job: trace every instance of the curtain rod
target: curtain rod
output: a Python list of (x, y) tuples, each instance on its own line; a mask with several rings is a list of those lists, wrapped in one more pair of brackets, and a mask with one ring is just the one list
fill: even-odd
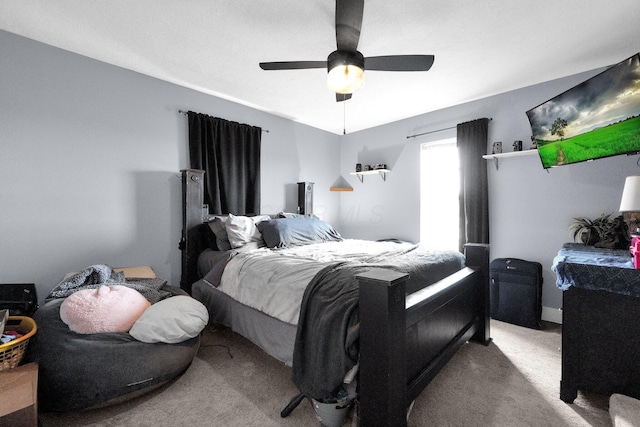
[[(188, 113), (187, 111), (179, 110), (178, 111), (179, 113), (185, 115), (189, 114)], [(262, 132), (269, 133), (269, 130), (267, 129), (262, 129), (261, 127)]]
[[(439, 129), (422, 133), (411, 135), (410, 135), (406, 137), (407, 139), (425, 135), (429, 134), (457, 128), (457, 124), (456, 126), (453, 126)], [(492, 117), (487, 120), (492, 121)]]

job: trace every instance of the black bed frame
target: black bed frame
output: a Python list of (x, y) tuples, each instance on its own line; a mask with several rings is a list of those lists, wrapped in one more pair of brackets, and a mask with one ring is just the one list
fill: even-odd
[[(409, 275), (388, 270), (373, 269), (356, 277), (360, 285), (359, 314), (360, 318), (359, 421), (361, 426), (406, 426), (409, 406), (462, 345), (471, 340), (487, 345), (490, 341), (489, 300), (489, 246), (484, 244), (469, 244), (465, 246), (466, 267), (442, 280), (408, 295), (404, 290)], [(203, 170), (183, 170), (183, 227), (180, 245), (182, 252), (182, 272), (181, 287), (190, 293), (192, 284), (199, 279), (197, 272), (197, 257), (206, 244), (200, 232), (208, 216), (203, 203)]]

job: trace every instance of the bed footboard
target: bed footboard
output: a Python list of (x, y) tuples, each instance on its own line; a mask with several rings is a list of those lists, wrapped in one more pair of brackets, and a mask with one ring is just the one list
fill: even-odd
[(488, 344), (490, 340), (488, 305), (489, 292), (488, 273), (489, 256), (488, 245), (469, 245), (464, 248), (468, 267), (432, 285), (406, 296), (404, 287), (409, 275), (388, 270), (374, 269), (357, 276), (360, 286), (360, 357), (359, 382), (360, 426), (406, 426), (408, 405), (416, 398), (461, 346), (470, 339)]

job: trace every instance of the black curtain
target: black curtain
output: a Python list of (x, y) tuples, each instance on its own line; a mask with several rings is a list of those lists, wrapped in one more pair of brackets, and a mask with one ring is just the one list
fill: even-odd
[(464, 243), (489, 243), (489, 217), (487, 168), (486, 161), (481, 157), (486, 153), (488, 137), (488, 125), (489, 119), (483, 118), (457, 125), (457, 145), (460, 158), (460, 183), (461, 187), (460, 198), (460, 222), (459, 245), (462, 252)]
[(204, 202), (209, 205), (209, 212), (213, 214), (256, 214), (260, 212), (260, 166), (261, 128), (209, 116), (191, 111), (187, 113), (189, 126), (189, 151), (191, 168), (204, 170)]

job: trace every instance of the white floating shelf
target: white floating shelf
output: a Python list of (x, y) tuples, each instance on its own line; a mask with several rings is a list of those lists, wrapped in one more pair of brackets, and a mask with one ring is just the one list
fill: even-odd
[(530, 150), (517, 151), (501, 153), (483, 155), (483, 159), (493, 159), (495, 163), (496, 170), (498, 170), (499, 163), (499, 159), (502, 158), (521, 156), (525, 156), (537, 154), (537, 149), (528, 149)]
[(375, 169), (373, 170), (364, 171), (358, 172), (351, 172), (350, 175), (353, 175), (357, 176), (361, 183), (362, 181), (363, 183), (364, 175), (371, 175), (378, 174), (382, 177), (383, 181), (386, 181), (386, 174), (390, 172), (390, 170), (386, 169)]

